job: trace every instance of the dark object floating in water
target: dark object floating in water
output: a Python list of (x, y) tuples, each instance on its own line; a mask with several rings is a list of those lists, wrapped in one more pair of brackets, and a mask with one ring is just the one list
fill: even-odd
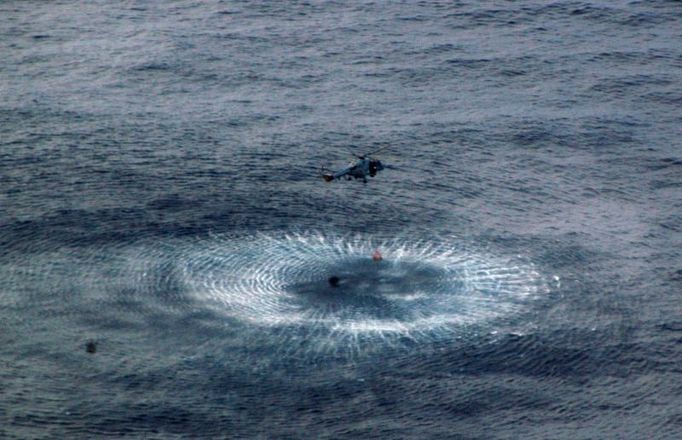
[(86, 344), (85, 349), (86, 347), (86, 352), (92, 354), (96, 353), (97, 349), (97, 344), (93, 341), (88, 341)]
[(329, 284), (333, 287), (338, 287), (340, 281), (339, 277), (335, 276), (331, 276), (328, 280)]

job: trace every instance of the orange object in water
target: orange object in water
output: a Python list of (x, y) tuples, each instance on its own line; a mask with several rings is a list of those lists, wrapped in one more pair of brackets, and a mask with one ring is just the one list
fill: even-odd
[(373, 261), (381, 261), (383, 258), (381, 252), (377, 249), (376, 249), (372, 256)]

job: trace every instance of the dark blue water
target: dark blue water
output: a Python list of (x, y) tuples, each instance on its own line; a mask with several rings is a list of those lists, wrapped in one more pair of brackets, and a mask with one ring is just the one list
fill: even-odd
[[(682, 44), (682, 6), (676, 1), (510, 2), (286, 2), (194, 1), (64, 2), (2, 2), (0, 11), (0, 438), (247, 438), (676, 439), (682, 437)], [(385, 147), (379, 158), (392, 166), (368, 181), (322, 181), (320, 166), (343, 167), (352, 156)], [(384, 260), (371, 261), (376, 248)]]

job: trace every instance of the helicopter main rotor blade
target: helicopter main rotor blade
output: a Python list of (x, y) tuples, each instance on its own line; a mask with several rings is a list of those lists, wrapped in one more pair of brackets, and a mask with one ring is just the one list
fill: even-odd
[(364, 157), (370, 156), (380, 152), (390, 147), (390, 145), (386, 145), (386, 146), (380, 148), (372, 152), (365, 154)]
[(371, 152), (364, 154), (360, 155), (350, 151), (350, 154), (355, 157), (362, 160), (381, 151), (382, 151), (390, 147), (390, 144), (385, 146)]

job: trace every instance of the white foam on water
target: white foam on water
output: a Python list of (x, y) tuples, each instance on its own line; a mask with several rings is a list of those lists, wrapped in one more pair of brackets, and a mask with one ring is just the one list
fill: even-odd
[[(355, 235), (351, 236), (331, 235), (316, 232), (242, 237), (215, 237), (209, 242), (197, 242), (180, 252), (177, 263), (181, 269), (181, 280), (190, 296), (221, 314), (256, 326), (306, 326), (340, 334), (400, 334), (423, 333), (447, 327), (477, 324), (512, 315), (527, 308), (530, 301), (548, 290), (544, 280), (533, 264), (517, 256), (510, 258), (478, 253), (464, 246), (454, 237), (429, 240), (379, 240), (371, 236)], [(327, 284), (327, 278), (335, 271), (346, 269), (352, 274), (359, 273), (350, 288), (336, 290)], [(384, 257), (383, 262), (373, 262), (371, 256), (375, 249), (380, 249)]]

